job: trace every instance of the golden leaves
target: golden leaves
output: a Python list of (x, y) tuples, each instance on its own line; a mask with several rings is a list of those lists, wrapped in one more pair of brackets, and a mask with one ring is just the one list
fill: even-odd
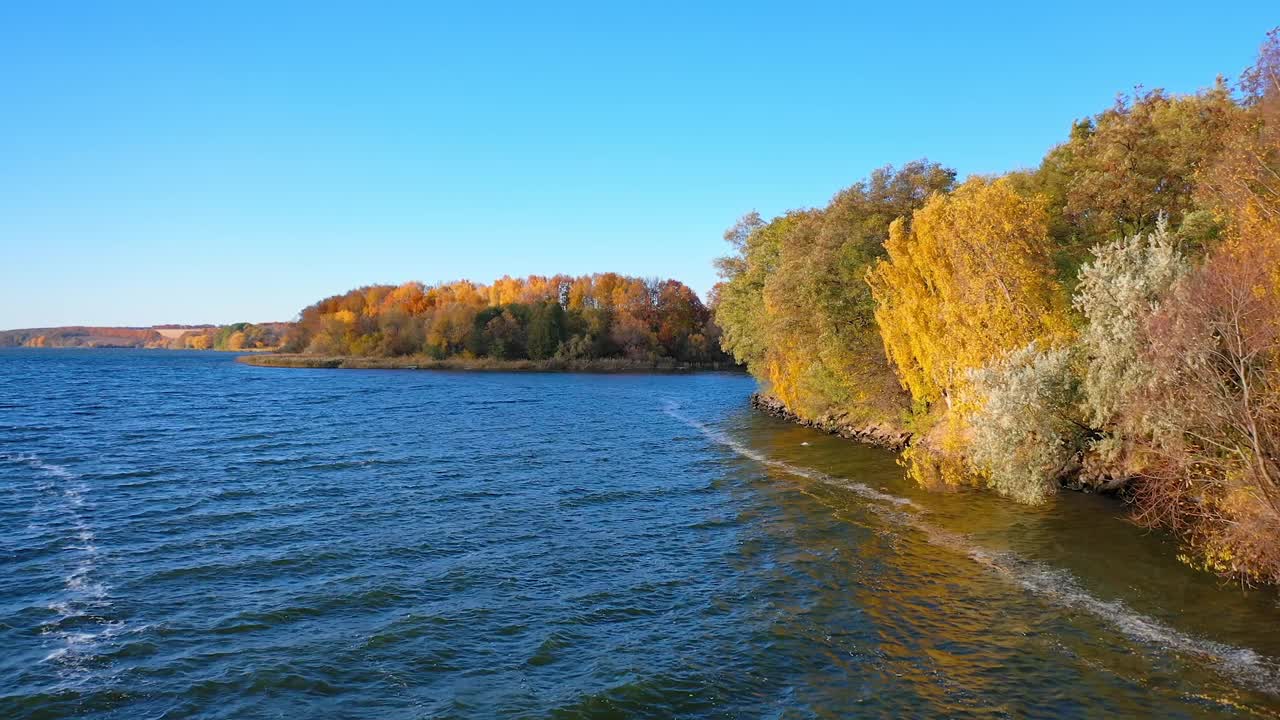
[(1062, 291), (1054, 279), (1049, 253), (1048, 216), (1044, 197), (1019, 195), (1008, 180), (970, 179), (950, 195), (935, 195), (912, 216), (910, 228), (904, 218), (893, 222), (886, 248), (889, 258), (878, 262), (867, 277), (877, 304), (875, 313), (887, 354), (898, 370), (901, 380), (918, 404), (930, 405), (944, 399), (950, 405), (972, 369), (978, 368), (1035, 339), (1059, 339), (1070, 332)]

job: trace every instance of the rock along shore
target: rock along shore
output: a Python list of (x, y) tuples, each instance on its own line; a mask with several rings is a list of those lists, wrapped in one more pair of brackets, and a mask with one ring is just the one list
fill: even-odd
[(910, 432), (881, 425), (853, 424), (840, 414), (826, 415), (812, 420), (800, 417), (786, 408), (781, 401), (771, 396), (755, 393), (750, 398), (751, 406), (758, 410), (791, 422), (855, 441), (895, 450), (902, 450), (908, 445), (912, 436)]

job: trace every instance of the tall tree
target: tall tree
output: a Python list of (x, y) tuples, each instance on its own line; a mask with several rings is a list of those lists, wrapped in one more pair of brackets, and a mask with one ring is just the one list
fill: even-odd
[(565, 338), (565, 312), (558, 302), (548, 301), (537, 306), (530, 321), (528, 332), (528, 352), (531, 360), (544, 360), (553, 357)]
[(1069, 330), (1061, 288), (1054, 282), (1045, 198), (1021, 196), (1007, 179), (988, 181), (980, 178), (967, 181), (951, 195), (936, 195), (914, 214), (910, 227), (901, 219), (890, 227), (887, 259), (879, 261), (868, 276), (877, 305), (875, 315), (887, 353), (916, 403), (926, 407), (943, 400), (949, 407), (971, 370), (981, 367), (1034, 340), (1064, 335)]

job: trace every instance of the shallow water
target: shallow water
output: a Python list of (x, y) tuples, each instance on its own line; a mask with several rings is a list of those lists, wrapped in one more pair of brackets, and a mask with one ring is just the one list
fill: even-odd
[(1106, 499), (1072, 494), (1033, 510), (982, 493), (928, 494), (907, 483), (892, 456), (750, 412), (751, 380), (739, 375), (625, 376), (270, 369), (244, 366), (213, 352), (0, 350), (0, 718), (651, 717), (1039, 716), (1280, 717), (1280, 612), (1275, 591), (1245, 591), (1179, 565), (1174, 544), (1124, 522), (1122, 507)]

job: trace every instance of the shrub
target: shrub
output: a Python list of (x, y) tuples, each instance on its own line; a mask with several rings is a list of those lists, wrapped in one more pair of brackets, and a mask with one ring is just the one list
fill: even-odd
[(1022, 502), (1036, 505), (1056, 491), (1058, 479), (1068, 472), (1087, 436), (1085, 427), (1074, 419), (1078, 404), (1078, 384), (1072, 369), (1072, 351), (1070, 347), (1042, 350), (1034, 342), (986, 368), (971, 373), (971, 390), (978, 408), (973, 414), (969, 458), (996, 491)]
[(1171, 288), (1188, 270), (1187, 262), (1176, 248), (1169, 234), (1167, 219), (1161, 216), (1154, 232), (1146, 236), (1133, 236), (1095, 247), (1092, 260), (1083, 266), (1072, 304), (1087, 321), (1079, 336), (1078, 343), (1085, 367), (1081, 391), (1083, 422), (1100, 431), (1100, 441), (1094, 445), (1104, 467), (1113, 465), (1128, 442), (1120, 433), (1117, 423), (1119, 412), (1134, 401), (1135, 396), (1150, 379), (1152, 370), (1144, 358), (1147, 322)]
[(1151, 344), (1144, 360), (1154, 373), (1143, 394), (1130, 405), (1127, 427), (1147, 434), (1150, 459), (1138, 490), (1139, 520), (1179, 531), (1190, 544), (1195, 561), (1215, 570), (1255, 580), (1280, 582), (1280, 287), (1276, 274), (1280, 264), (1280, 236), (1249, 236), (1223, 247), (1183, 282), (1150, 321)]

